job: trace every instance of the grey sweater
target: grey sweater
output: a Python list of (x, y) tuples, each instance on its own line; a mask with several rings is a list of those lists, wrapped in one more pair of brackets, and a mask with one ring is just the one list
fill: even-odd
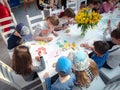
[(37, 66), (32, 66), (31, 68), (32, 72), (28, 75), (25, 75), (23, 76), (24, 80), (28, 81), (32, 81), (34, 78), (36, 74), (36, 72), (39, 72), (44, 70), (45, 68), (45, 62), (43, 57), (40, 57), (41, 60), (40, 61), (41, 65)]
[[(120, 45), (115, 45), (112, 47), (113, 48), (108, 51), (112, 51), (113, 49), (113, 52), (109, 53), (108, 60), (107, 58), (107, 63), (111, 68), (115, 68), (120, 65), (120, 48), (116, 50), (115, 49), (119, 47), (120, 47)], [(114, 50), (115, 50), (115, 51), (114, 52)]]

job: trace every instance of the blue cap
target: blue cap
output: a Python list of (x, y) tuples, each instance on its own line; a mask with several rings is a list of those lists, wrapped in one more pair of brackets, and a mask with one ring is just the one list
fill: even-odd
[(63, 72), (65, 73), (65, 75), (69, 74), (71, 72), (72, 68), (72, 64), (70, 60), (66, 57), (65, 56), (61, 56), (58, 60), (56, 64), (56, 69), (58, 73)]
[(26, 40), (27, 41), (33, 40), (32, 34), (30, 32), (29, 28), (25, 25), (23, 23), (19, 23), (18, 25), (17, 23), (16, 30), (22, 37), (22, 39)]
[(18, 32), (21, 36), (29, 35), (30, 33), (30, 32), (29, 28), (22, 23), (18, 23), (20, 24), (17, 24), (16, 28), (16, 32), (17, 30)]

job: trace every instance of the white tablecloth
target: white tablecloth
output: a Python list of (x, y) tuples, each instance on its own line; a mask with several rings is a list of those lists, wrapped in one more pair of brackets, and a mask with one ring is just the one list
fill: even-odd
[(35, 56), (39, 55), (37, 54), (39, 50), (42, 50), (42, 54), (44, 57), (46, 65), (46, 69), (44, 71), (38, 72), (38, 74), (42, 82), (44, 82), (43, 74), (44, 76), (45, 72), (49, 72), (50, 76), (56, 75), (54, 74), (57, 73), (53, 67), (53, 63), (57, 62), (57, 61), (59, 57), (65, 55), (63, 56), (67, 56), (69, 52), (73, 50), (76, 51), (81, 50), (85, 50), (85, 49), (80, 47), (80, 43), (84, 43), (86, 42), (91, 45), (92, 45), (94, 41), (101, 40), (103, 40), (103, 32), (107, 26), (107, 23), (108, 19), (111, 19), (111, 24), (113, 29), (117, 27), (117, 25), (120, 20), (120, 10), (116, 9), (115, 10), (113, 13), (105, 13), (101, 15), (103, 16), (102, 18), (98, 24), (97, 26), (93, 27), (93, 29), (89, 28), (85, 36), (85, 37), (80, 38), (80, 32), (81, 34), (80, 28), (77, 27), (77, 25), (70, 25), (68, 29), (71, 31), (68, 33), (67, 34), (65, 30), (63, 30), (58, 32), (60, 36), (56, 37), (52, 35), (54, 37), (53, 41), (49, 42), (50, 43), (42, 42), (43, 41), (38, 42), (34, 41), (28, 42), (26, 44), (30, 49), (30, 50), (32, 57), (33, 61), (33, 65), (37, 66), (41, 63), (37, 63), (39, 62), (35, 60)]

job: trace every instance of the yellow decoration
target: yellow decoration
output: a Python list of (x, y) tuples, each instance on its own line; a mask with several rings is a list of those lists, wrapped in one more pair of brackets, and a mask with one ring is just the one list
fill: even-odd
[(40, 45), (44, 45), (48, 43), (44, 41), (43, 41), (38, 41), (39, 46)]
[(92, 11), (90, 8), (82, 8), (77, 14), (75, 18), (79, 28), (80, 26), (81, 28), (81, 33), (82, 31), (81, 36), (84, 36), (87, 29), (90, 27), (92, 28), (93, 26), (97, 25), (100, 19), (101, 19), (101, 15), (97, 12)]
[(74, 43), (72, 43), (72, 48), (75, 48), (76, 46), (76, 44)]
[(68, 42), (67, 41), (64, 45), (64, 48), (68, 49), (67, 50), (71, 48), (71, 44)]

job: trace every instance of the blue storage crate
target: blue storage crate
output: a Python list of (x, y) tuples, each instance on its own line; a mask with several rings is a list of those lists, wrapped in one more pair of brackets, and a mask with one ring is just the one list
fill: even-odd
[(15, 7), (20, 5), (20, 0), (8, 0), (9, 3), (11, 8)]

